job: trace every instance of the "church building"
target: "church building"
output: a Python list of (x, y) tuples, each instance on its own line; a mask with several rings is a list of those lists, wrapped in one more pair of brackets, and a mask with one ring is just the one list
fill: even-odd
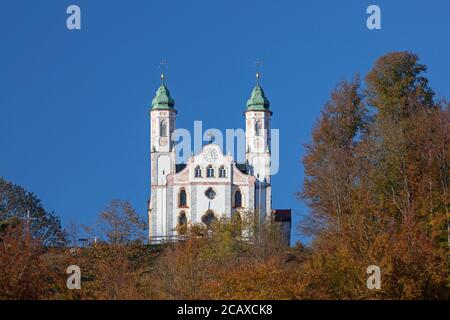
[(273, 210), (272, 205), (272, 192), (270, 162), (271, 157), (270, 142), (270, 123), (272, 115), (269, 101), (259, 83), (259, 73), (257, 73), (257, 82), (247, 102), (245, 113), (245, 141), (246, 159), (245, 163), (238, 163), (229, 155), (225, 155), (219, 146), (213, 143), (205, 144), (199, 154), (193, 155), (183, 164), (177, 163), (175, 144), (171, 137), (175, 129), (177, 112), (174, 100), (164, 82), (164, 75), (161, 75), (162, 82), (152, 102), (150, 114), (151, 139), (150, 143), (151, 169), (151, 193), (148, 207), (150, 244), (177, 240), (179, 227), (195, 224), (211, 225), (215, 220), (234, 217), (234, 215), (255, 214), (261, 221), (268, 220), (278, 224), (286, 245), (290, 243), (291, 221), (291, 210)]

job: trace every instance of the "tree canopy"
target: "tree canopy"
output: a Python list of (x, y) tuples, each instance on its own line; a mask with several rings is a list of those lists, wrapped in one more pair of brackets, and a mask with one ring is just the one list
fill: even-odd
[(23, 225), (28, 228), (32, 237), (41, 241), (46, 246), (60, 246), (65, 244), (66, 240), (66, 235), (61, 226), (60, 219), (55, 213), (45, 210), (37, 196), (21, 187), (5, 180), (0, 176), (0, 224), (5, 228), (9, 225), (16, 225), (20, 221), (24, 222)]
[[(449, 195), (448, 191), (450, 148), (449, 122), (450, 118), (449, 105), (446, 101), (433, 101), (434, 94), (425, 75), (426, 66), (419, 63), (417, 55), (407, 52), (392, 52), (378, 59), (366, 77), (365, 88), (361, 89), (358, 81), (342, 81), (333, 93), (314, 129), (312, 143), (307, 146), (307, 152), (303, 160), (305, 171), (304, 189), (298, 194), (311, 208), (310, 217), (302, 227), (316, 237), (313, 243), (313, 259), (317, 262), (315, 273), (321, 274), (333, 284), (324, 287), (331, 289), (325, 296), (330, 298), (363, 297), (365, 289), (358, 286), (359, 281), (352, 283), (351, 279), (360, 279), (363, 268), (373, 264), (379, 265), (383, 271), (385, 286), (377, 296), (395, 298), (433, 298), (445, 296), (448, 289), (448, 252), (450, 248)], [(330, 272), (330, 267), (336, 267), (341, 271), (334, 273)]]

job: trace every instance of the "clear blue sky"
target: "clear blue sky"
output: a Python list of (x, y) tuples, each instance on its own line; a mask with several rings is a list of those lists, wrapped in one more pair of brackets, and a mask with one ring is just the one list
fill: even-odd
[[(112, 198), (130, 200), (140, 213), (146, 215), (146, 203), (149, 193), (149, 104), (159, 84), (159, 61), (163, 58), (168, 61), (167, 83), (175, 100), (178, 113), (177, 126), (192, 129), (194, 120), (203, 120), (204, 128), (242, 128), (244, 124), (242, 113), (254, 83), (254, 62), (259, 57), (262, 61), (263, 85), (274, 113), (272, 126), (281, 130), (281, 166), (279, 174), (273, 177), (273, 204), (275, 208), (293, 208), (296, 222), (300, 212), (307, 213), (307, 209), (295, 199), (294, 193), (302, 188), (303, 172), (300, 160), (304, 152), (303, 144), (310, 142), (311, 130), (331, 90), (340, 79), (352, 77), (356, 72), (367, 73), (376, 58), (390, 51), (409, 50), (419, 54), (422, 62), (429, 66), (428, 75), (432, 86), (440, 96), (450, 97), (450, 1), (422, 1), (337, 0), (321, 1), (223, 1), (79, 0), (44, 0), (40, 1), (4, 0), (0, 8), (0, 175), (36, 193), (46, 207), (61, 216), (65, 225), (71, 218), (88, 225), (94, 222), (97, 214)], [(66, 7), (71, 4), (80, 5), (82, 13), (82, 31), (66, 30)], [(382, 11), (382, 30), (372, 32), (366, 28), (366, 8), (371, 4), (378, 4)]]

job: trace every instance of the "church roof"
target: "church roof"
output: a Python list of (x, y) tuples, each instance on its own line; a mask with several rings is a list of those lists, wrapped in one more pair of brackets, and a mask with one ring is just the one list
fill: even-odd
[(250, 97), (247, 102), (247, 111), (264, 111), (269, 110), (270, 104), (270, 103), (265, 94), (262, 88), (259, 84), (259, 73), (257, 73), (257, 83), (252, 92)]
[(244, 174), (248, 174), (248, 168), (246, 164), (247, 163), (236, 163), (236, 168), (241, 172)]
[(269, 110), (270, 104), (269, 100), (267, 99), (263, 90), (260, 84), (256, 85), (252, 92), (250, 97), (247, 102), (247, 110), (250, 111), (264, 111)]
[(173, 98), (172, 98), (168, 89), (163, 82), (156, 92), (156, 94), (152, 101), (152, 110), (173, 110), (174, 108), (175, 103)]

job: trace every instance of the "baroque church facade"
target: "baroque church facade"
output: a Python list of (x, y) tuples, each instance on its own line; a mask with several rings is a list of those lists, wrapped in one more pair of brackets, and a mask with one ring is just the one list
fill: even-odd
[(225, 155), (218, 145), (211, 143), (204, 145), (200, 153), (192, 156), (183, 164), (177, 164), (175, 144), (171, 137), (175, 129), (177, 112), (174, 101), (164, 82), (164, 76), (161, 74), (162, 82), (152, 102), (150, 113), (151, 183), (150, 199), (148, 205), (149, 229), (149, 239), (152, 244), (177, 239), (179, 227), (195, 224), (211, 225), (216, 219), (231, 218), (235, 215), (256, 214), (260, 221), (269, 219), (280, 226), (284, 241), (289, 245), (291, 226), (291, 210), (273, 210), (272, 205), (272, 192), (270, 162), (271, 157), (270, 144), (270, 123), (272, 115), (269, 101), (259, 83), (259, 74), (257, 74), (257, 83), (252, 92), (245, 111), (245, 141), (246, 159), (245, 163), (238, 163), (229, 155)]

